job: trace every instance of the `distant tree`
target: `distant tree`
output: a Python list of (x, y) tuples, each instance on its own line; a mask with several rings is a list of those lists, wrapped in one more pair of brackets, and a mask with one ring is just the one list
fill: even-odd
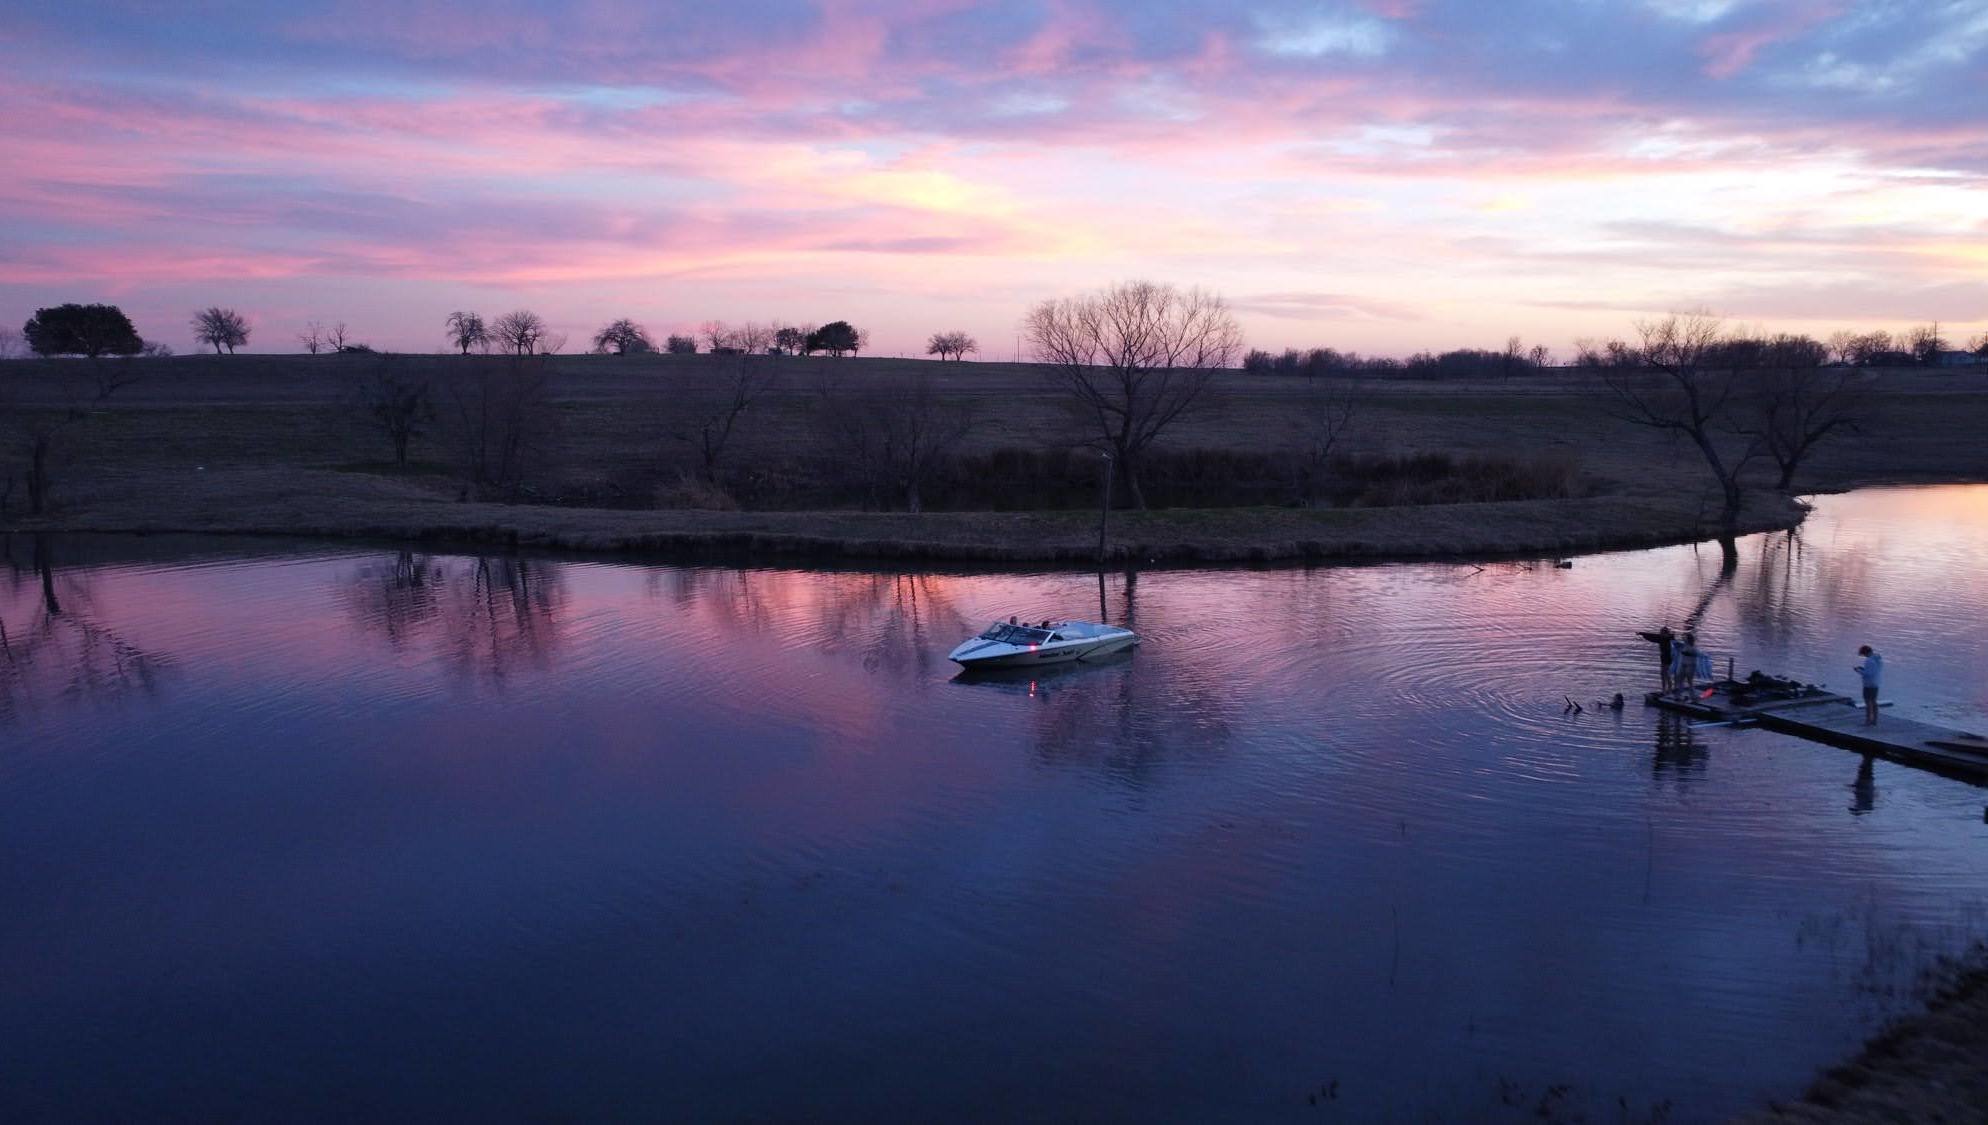
[(378, 353), (370, 344), (362, 342), (342, 343), (337, 350), (340, 354), (362, 354), (369, 355)]
[(1921, 365), (1933, 365), (1941, 354), (1949, 349), (1949, 344), (1941, 334), (1938, 323), (1913, 328), (1906, 336), (1903, 343), (1903, 350), (1908, 351), (1915, 362)]
[(1975, 355), (1983, 357), (1988, 357), (1988, 332), (1985, 332), (1974, 340), (1971, 347)]
[(1855, 333), (1845, 330), (1840, 330), (1831, 334), (1824, 343), (1831, 361), (1848, 364), (1852, 362), (1851, 355), (1857, 337)]
[(1841, 357), (1844, 361), (1856, 366), (1874, 366), (1882, 357), (1898, 352), (1898, 346), (1888, 332), (1880, 330), (1867, 333), (1849, 335), (1840, 342)]
[[(19, 440), (23, 455), (29, 515), (42, 515), (48, 510), (53, 491), (53, 479), (66, 443), (65, 437), (97, 414), (95, 409), (120, 389), (137, 379), (140, 368), (122, 360), (113, 362), (95, 356), (79, 370), (68, 364), (46, 372), (36, 380), (38, 390), (33, 402), (17, 400), (13, 395), (26, 385), (22, 380), (0, 380), (0, 421)], [(0, 498), (11, 494), (13, 479), (10, 475), (0, 482)], [(63, 327), (59, 316), (55, 321), (56, 331)], [(53, 354), (81, 354), (72, 351)]]
[(139, 355), (148, 358), (171, 358), (175, 353), (171, 346), (161, 342), (153, 341), (143, 341)]
[(358, 402), (364, 414), (379, 427), (392, 446), (395, 466), (406, 467), (411, 440), (424, 434), (437, 419), (429, 380), (403, 370), (404, 362), (393, 356), (382, 356), (379, 362), (358, 387)]
[(1524, 345), (1520, 336), (1514, 335), (1507, 338), (1499, 373), (1508, 380), (1530, 366), (1525, 357)]
[(963, 331), (955, 330), (935, 333), (928, 340), (927, 355), (939, 355), (941, 360), (963, 360), (965, 354), (979, 351), (978, 344), (972, 336)]
[(528, 356), (536, 352), (547, 331), (545, 323), (536, 313), (521, 309), (501, 315), (491, 325), (489, 330), (494, 341), (509, 350), (513, 355)]
[(24, 353), (25, 348), (20, 334), (11, 329), (0, 327), (0, 360), (19, 358)]
[(1223, 299), (1211, 293), (1142, 281), (1117, 284), (1089, 295), (1041, 302), (1028, 313), (1024, 326), (1037, 361), (1043, 364), (1114, 463), (1130, 504), (1146, 507), (1137, 467), (1144, 453), (1166, 430), (1204, 404), (1206, 391), (1215, 372), (1232, 364), (1242, 348), (1241, 332)]
[(297, 338), (309, 354), (318, 354), (325, 346), (325, 332), (321, 323), (314, 320), (308, 323), (303, 331), (297, 334)]
[(1725, 340), (1724, 324), (1709, 312), (1674, 313), (1660, 320), (1637, 322), (1643, 368), (1603, 368), (1603, 380), (1613, 399), (1613, 414), (1622, 421), (1672, 434), (1692, 442), (1713, 474), (1721, 490), (1721, 542), (1729, 561), (1737, 558), (1734, 539), (1743, 502), (1742, 474), (1747, 463), (1763, 450), (1760, 441), (1749, 438), (1739, 450), (1732, 449), (1726, 436), (1745, 431), (1739, 415), (1743, 405), (1739, 375), (1708, 362)]
[(467, 356), (472, 347), (486, 347), (491, 339), (490, 331), (479, 313), (459, 310), (450, 313), (446, 319), (447, 334), (463, 356)]
[(673, 334), (667, 337), (666, 346), (667, 353), (675, 355), (694, 354), (698, 351), (696, 340), (693, 336)]
[(351, 350), (352, 346), (348, 341), (348, 328), (345, 322), (339, 321), (325, 331), (324, 346), (335, 354)]
[(538, 354), (549, 356), (561, 352), (568, 342), (568, 334), (556, 332), (548, 332), (539, 339)]
[(686, 427), (677, 431), (677, 438), (693, 445), (699, 457), (701, 475), (706, 482), (716, 484), (724, 457), (741, 417), (776, 383), (776, 371), (763, 358), (739, 354), (728, 360), (722, 373), (714, 383), (691, 392), (686, 401), (689, 413)]
[(1294, 416), (1298, 445), (1297, 500), (1302, 507), (1315, 507), (1321, 499), (1321, 488), (1332, 460), (1356, 415), (1356, 378), (1319, 372), (1307, 376), (1304, 392)]
[(722, 320), (710, 320), (699, 326), (698, 334), (705, 341), (706, 349), (713, 351), (736, 348), (736, 330)]
[(213, 346), (217, 355), (225, 348), (232, 355), (236, 348), (246, 344), (250, 333), (246, 320), (233, 309), (215, 306), (196, 312), (191, 322), (196, 341)]
[(444, 425), (468, 496), (496, 495), (507, 500), (519, 496), (531, 471), (549, 447), (558, 418), (549, 391), (549, 369), (545, 359), (520, 352), (497, 364), (462, 365), (446, 382)]
[(776, 330), (773, 326), (749, 321), (734, 330), (732, 344), (746, 354), (764, 354), (770, 350), (775, 340)]
[(1868, 374), (1845, 367), (1826, 368), (1817, 364), (1781, 363), (1766, 367), (1750, 378), (1741, 430), (1757, 439), (1778, 468), (1776, 487), (1783, 492), (1791, 490), (1796, 470), (1814, 448), (1831, 438), (1858, 432), (1874, 418), (1877, 402)]
[(938, 394), (929, 375), (921, 374), (881, 399), (862, 398), (826, 378), (819, 380), (816, 392), (820, 407), (815, 413), (825, 443), (841, 461), (859, 471), (872, 507), (891, 507), (901, 504), (907, 512), (922, 512), (924, 488), (975, 424), (971, 404), (947, 399)]
[(1615, 370), (1634, 370), (1646, 365), (1639, 349), (1634, 345), (1619, 339), (1600, 341), (1585, 337), (1576, 341), (1575, 367), (1592, 372)]
[(98, 304), (85, 305), (72, 303), (38, 310), (24, 325), (22, 334), (31, 350), (41, 356), (79, 355), (94, 359), (109, 355), (136, 355), (145, 346), (128, 318), (117, 306)]
[(598, 332), (593, 339), (594, 352), (615, 355), (646, 354), (655, 351), (655, 345), (643, 327), (629, 319), (623, 318), (612, 322)]
[(864, 343), (860, 332), (847, 322), (838, 320), (824, 325), (808, 338), (806, 351), (824, 351), (837, 358), (858, 352)]
[(799, 327), (788, 325), (781, 325), (776, 328), (774, 334), (774, 345), (785, 354), (797, 355), (803, 353), (807, 332)]

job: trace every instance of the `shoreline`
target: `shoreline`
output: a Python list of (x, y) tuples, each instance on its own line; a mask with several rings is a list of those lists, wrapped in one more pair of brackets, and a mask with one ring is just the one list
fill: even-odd
[(1981, 1063), (1988, 1051), (1988, 952), (1978, 946), (1952, 981), (1932, 996), (1918, 1013), (1896, 1019), (1874, 1034), (1853, 1056), (1822, 1071), (1799, 1096), (1735, 1118), (1736, 1125), (1870, 1125), (1881, 1122), (1976, 1122), (1988, 1115), (1988, 1068)]
[[(386, 542), (467, 548), (525, 549), (594, 556), (692, 558), (746, 561), (899, 562), (1087, 567), (1098, 565), (1096, 511), (894, 513), (845, 511), (630, 510), (448, 501), (398, 480), (327, 470), (234, 470), (205, 473), (187, 482), (121, 481), (94, 488), (42, 518), (9, 517), (0, 526), (6, 534), (203, 535)], [(1718, 534), (1684, 500), (1615, 494), (1577, 498), (1402, 507), (1162, 509), (1112, 512), (1105, 562), (1114, 566), (1289, 565), (1554, 557), (1712, 541)], [(1796, 498), (1762, 492), (1751, 498), (1741, 524), (1742, 534), (1796, 528), (1809, 510)]]

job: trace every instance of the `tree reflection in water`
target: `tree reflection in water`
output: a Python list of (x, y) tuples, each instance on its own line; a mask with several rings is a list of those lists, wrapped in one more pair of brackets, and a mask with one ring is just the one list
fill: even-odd
[(152, 694), (171, 661), (140, 648), (104, 622), (94, 597), (90, 570), (58, 568), (49, 539), (37, 536), (25, 540), (9, 536), (0, 550), (6, 561), (5, 581), (0, 581), (0, 724), (12, 723), (40, 704), (59, 699), (66, 703), (107, 701), (132, 692)]
[(448, 663), (463, 676), (502, 685), (518, 669), (547, 667), (558, 645), (566, 593), (561, 564), (512, 556), (437, 557), (402, 551), (391, 557), (362, 564), (343, 585), (339, 597), (363, 629), (381, 634), (395, 650)]

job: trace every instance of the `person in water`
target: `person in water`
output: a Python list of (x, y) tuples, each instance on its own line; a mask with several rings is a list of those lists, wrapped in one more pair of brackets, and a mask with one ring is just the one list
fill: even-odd
[(1861, 679), (1865, 716), (1864, 725), (1877, 725), (1879, 705), (1878, 701), (1881, 685), (1883, 666), (1883, 657), (1868, 644), (1860, 647), (1858, 651), (1864, 662), (1855, 668)]
[(1673, 667), (1676, 636), (1668, 625), (1664, 625), (1656, 632), (1644, 632), (1638, 633), (1642, 638), (1655, 644), (1658, 652), (1661, 689), (1664, 693), (1668, 693), (1674, 688)]

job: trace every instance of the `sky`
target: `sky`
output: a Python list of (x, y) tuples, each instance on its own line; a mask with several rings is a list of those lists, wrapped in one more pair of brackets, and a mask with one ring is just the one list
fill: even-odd
[(535, 309), (578, 350), (606, 320), (631, 316), (658, 335), (710, 321), (856, 322), (881, 354), (918, 354), (931, 331), (969, 330), (988, 359), (1010, 359), (1028, 306), (1135, 277), (1205, 288), (1226, 296), (1254, 347), (1327, 346), (1378, 353), (1539, 341), (1565, 355), (1579, 337), (1629, 334), (1636, 319), (1704, 307), (1745, 326), (1816, 333), (1940, 321), (1950, 338), (1988, 331), (1988, 0), (1231, 0), (1076, 0), (983, 4), (936, 0), (735, 0), (719, 5), (596, 0), (372, 0), (253, 4), (191, 0), (7, 0), (0, 21), (0, 325), (61, 301), (115, 301), (148, 339), (191, 350), (190, 313), (218, 303), (249, 317), (253, 351), (290, 351), (307, 321), (346, 322), (353, 338), (395, 350), (440, 350), (449, 311)]

